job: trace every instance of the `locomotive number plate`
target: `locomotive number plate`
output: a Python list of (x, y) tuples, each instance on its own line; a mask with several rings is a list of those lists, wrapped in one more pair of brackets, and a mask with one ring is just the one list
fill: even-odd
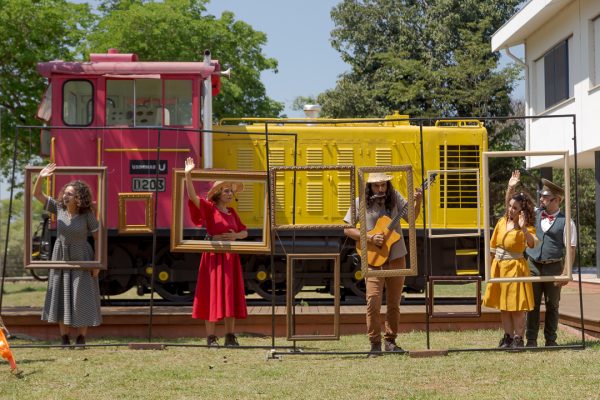
[(132, 178), (132, 192), (152, 192), (157, 190), (163, 192), (164, 192), (166, 187), (166, 183), (165, 178), (158, 178), (158, 182), (156, 178)]

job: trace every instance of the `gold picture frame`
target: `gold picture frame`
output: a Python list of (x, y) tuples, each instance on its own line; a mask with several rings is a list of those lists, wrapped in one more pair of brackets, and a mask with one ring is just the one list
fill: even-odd
[[(568, 159), (569, 154), (568, 151), (503, 151), (493, 152), (483, 152), (483, 158), (482, 162), (483, 166), (484, 220), (484, 242), (485, 278), (485, 282), (545, 282), (568, 281), (572, 280), (572, 272), (570, 251), (566, 251), (564, 272), (562, 275), (550, 276), (536, 276), (509, 278), (490, 278), (491, 272), (491, 261), (489, 256), (490, 252), (490, 232), (491, 228), (490, 224), (489, 183), (489, 158), (502, 157), (506, 158), (513, 157), (546, 156), (559, 156), (563, 158), (564, 181), (564, 186), (565, 194), (564, 198), (565, 206), (565, 218), (568, 225), (571, 220), (570, 205), (570, 177)], [(566, 228), (566, 243), (571, 243), (571, 230)]]
[[(122, 193), (118, 193), (119, 208), (118, 213), (119, 222), (118, 229), (119, 234), (130, 234), (153, 233), (154, 229), (154, 203), (153, 201), (154, 197), (152, 192), (126, 192)], [(140, 201), (140, 200), (144, 202), (144, 206), (145, 224), (127, 224), (127, 202), (134, 201)]]
[(244, 254), (271, 254), (271, 240), (270, 225), (268, 208), (269, 204), (268, 195), (267, 171), (204, 170), (192, 170), (191, 175), (192, 181), (196, 182), (201, 181), (209, 182), (218, 181), (234, 181), (244, 183), (245, 185), (258, 183), (264, 185), (264, 214), (261, 226), (262, 236), (260, 241), (223, 241), (188, 239), (184, 239), (184, 207), (187, 207), (185, 200), (187, 196), (185, 192), (185, 174), (184, 169), (173, 169), (172, 215), (171, 230), (171, 252), (222, 252)]
[(57, 269), (107, 269), (107, 218), (106, 199), (107, 195), (106, 186), (106, 167), (56, 167), (54, 173), (53, 178), (61, 175), (75, 175), (92, 176), (97, 179), (98, 187), (96, 195), (96, 213), (99, 223), (99, 228), (95, 251), (96, 260), (92, 261), (45, 261), (32, 259), (32, 206), (34, 199), (32, 191), (33, 180), (32, 178), (34, 174), (38, 174), (44, 167), (34, 167), (30, 166), (25, 168), (25, 201), (24, 210), (25, 238), (24, 267), (27, 269), (46, 269), (50, 268)]
[[(384, 166), (362, 167), (358, 168), (359, 194), (359, 211), (361, 258), (361, 270), (364, 278), (371, 277), (383, 277), (414, 276), (418, 275), (415, 213), (413, 197), (414, 192), (412, 166), (408, 165), (391, 166)], [(369, 269), (368, 260), (367, 240), (366, 217), (365, 186), (365, 173), (374, 173), (377, 172), (405, 172), (407, 183), (407, 189), (408, 213), (407, 218), (409, 222), (409, 250), (410, 268), (404, 269), (382, 270)]]

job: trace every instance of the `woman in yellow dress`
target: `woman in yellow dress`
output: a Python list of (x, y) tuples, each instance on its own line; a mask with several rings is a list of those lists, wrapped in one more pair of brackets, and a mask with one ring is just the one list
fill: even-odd
[[(533, 248), (537, 241), (535, 230), (535, 215), (533, 201), (528, 194), (522, 192), (512, 196), (509, 202), (506, 214), (498, 221), (491, 239), (490, 250), (492, 259), (491, 272), (491, 278), (513, 278), (530, 276), (530, 270), (523, 254), (526, 247)], [(499, 348), (516, 348), (524, 346), (523, 338), (525, 326), (526, 311), (534, 309), (534, 300), (531, 282), (495, 282), (487, 284), (483, 304), (488, 307), (499, 309), (501, 313), (501, 320), (505, 333), (500, 342)]]

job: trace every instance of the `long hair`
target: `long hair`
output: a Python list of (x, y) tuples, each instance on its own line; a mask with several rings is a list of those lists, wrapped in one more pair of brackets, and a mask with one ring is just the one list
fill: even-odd
[[(520, 203), (521, 208), (525, 215), (526, 221), (526, 226), (535, 226), (535, 222), (536, 216), (534, 209), (534, 204), (533, 200), (530, 195), (526, 192), (522, 192), (512, 195), (511, 199), (516, 201)], [(505, 215), (508, 219), (508, 208)]]
[[(396, 205), (396, 200), (395, 191), (391, 181), (387, 181), (387, 187), (385, 197), (385, 210), (392, 210)], [(365, 191), (366, 207), (368, 208), (372, 206), (375, 200), (372, 197), (374, 194), (370, 183), (367, 183), (365, 187)]]
[(75, 180), (70, 182), (63, 186), (59, 193), (58, 200), (59, 205), (64, 209), (66, 209), (66, 206), (63, 201), (63, 195), (65, 190), (68, 186), (72, 186), (74, 189), (74, 198), (78, 207), (78, 213), (83, 214), (83, 213), (92, 212), (92, 195), (91, 190), (89, 186), (86, 182), (79, 180)]

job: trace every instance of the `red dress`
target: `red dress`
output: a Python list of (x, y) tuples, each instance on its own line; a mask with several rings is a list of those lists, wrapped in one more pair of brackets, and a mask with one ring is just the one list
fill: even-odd
[[(247, 311), (243, 275), (239, 255), (230, 253), (216, 253), (206, 252), (202, 254), (199, 270), (192, 313), (192, 318), (216, 322), (224, 318), (232, 317), (238, 319), (243, 319), (247, 317)], [(239, 232), (247, 229), (234, 209), (228, 208), (229, 214), (220, 211), (213, 202), (200, 198), (200, 208), (196, 207), (192, 201), (187, 201), (192, 221), (199, 226), (204, 226), (210, 236), (226, 233), (230, 231)]]

